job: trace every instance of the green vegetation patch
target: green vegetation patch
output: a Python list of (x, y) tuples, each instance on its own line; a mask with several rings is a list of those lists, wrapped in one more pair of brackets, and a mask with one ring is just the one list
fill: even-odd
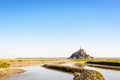
[(120, 60), (90, 60), (92, 61), (87, 61), (87, 63), (92, 64), (104, 65), (111, 66), (120, 66)]
[(0, 62), (0, 68), (6, 68), (10, 67), (10, 64), (5, 62)]
[(110, 60), (104, 59), (104, 60), (90, 59), (82, 59), (84, 60), (78, 59), (74, 59), (76, 60), (70, 60), (73, 62), (78, 64), (76, 65), (80, 65), (82, 63), (97, 64), (102, 65), (114, 66), (118, 66), (116, 67), (120, 66), (120, 60), (108, 59)]

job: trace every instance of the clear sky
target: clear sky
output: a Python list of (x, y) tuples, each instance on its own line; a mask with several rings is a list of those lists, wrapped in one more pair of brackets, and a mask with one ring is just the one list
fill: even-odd
[(120, 0), (0, 0), (0, 57), (2, 58), (27, 57), (69, 57), (72, 53), (76, 51), (82, 46), (83, 49), (90, 55), (96, 57), (120, 57)]

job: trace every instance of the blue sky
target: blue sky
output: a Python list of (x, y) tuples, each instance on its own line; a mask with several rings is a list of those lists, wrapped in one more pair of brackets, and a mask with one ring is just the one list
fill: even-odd
[(9, 58), (18, 57), (69, 57), (73, 52), (77, 51), (80, 47), (81, 46), (85, 49), (87, 53), (95, 57), (120, 57), (120, 4), (119, 6), (120, 2), (119, 0), (0, 0), (0, 54), (2, 58), (6, 58), (11, 57)]

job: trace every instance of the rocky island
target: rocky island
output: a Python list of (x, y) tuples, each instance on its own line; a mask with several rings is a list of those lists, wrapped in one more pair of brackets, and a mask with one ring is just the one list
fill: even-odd
[(85, 49), (80, 48), (80, 50), (78, 50), (78, 51), (73, 53), (69, 58), (70, 59), (92, 59), (93, 57), (87, 54), (86, 53), (84, 50)]

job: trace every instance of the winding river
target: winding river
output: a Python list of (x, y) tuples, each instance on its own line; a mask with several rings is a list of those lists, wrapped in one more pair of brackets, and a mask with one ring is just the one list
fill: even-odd
[[(5, 77), (1, 80), (73, 80), (73, 75), (71, 74), (62, 72), (49, 69), (44, 68), (40, 66), (30, 66), (26, 67), (21, 67), (25, 70), (27, 71), (24, 73), (12, 76)], [(96, 70), (100, 72), (101, 72), (105, 79), (106, 80), (120, 80), (120, 71), (110, 70), (103, 69), (91, 67), (86, 66), (85, 68), (88, 69)]]
[(25, 70), (27, 71), (24, 73), (12, 76), (5, 77), (1, 80), (59, 80), (57, 79), (62, 80), (73, 80), (73, 75), (71, 74), (58, 71), (47, 69), (40, 66), (30, 66), (26, 67), (21, 67)]

